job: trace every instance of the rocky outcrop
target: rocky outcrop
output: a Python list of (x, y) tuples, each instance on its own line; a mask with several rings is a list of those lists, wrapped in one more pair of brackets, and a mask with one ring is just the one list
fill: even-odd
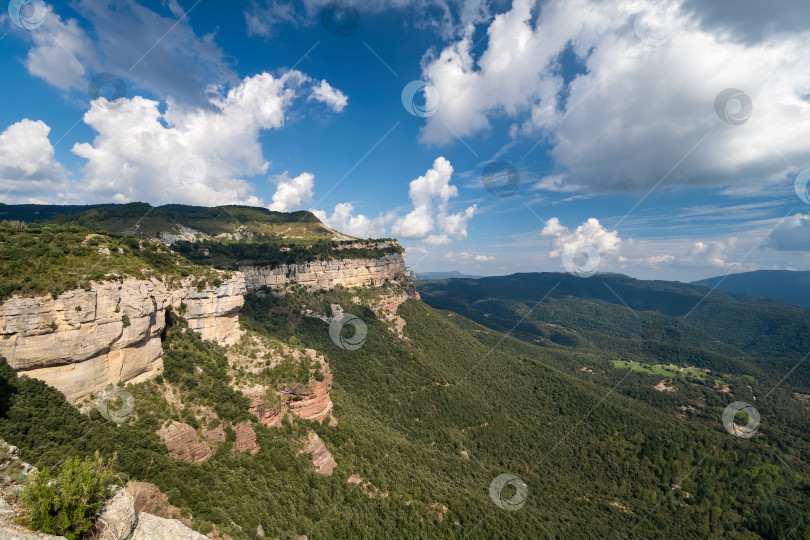
[(332, 379), (332, 374), (330, 373), (325, 376), (323, 381), (317, 381), (311, 384), (311, 389), (305, 393), (298, 395), (299, 399), (289, 402), (290, 410), (294, 415), (306, 420), (312, 420), (322, 423), (328, 419), (331, 425), (336, 425), (336, 421), (332, 415), (333, 405), (329, 393), (331, 389)]
[(263, 266), (241, 266), (240, 270), (245, 276), (246, 289), (250, 292), (264, 287), (279, 288), (291, 284), (298, 284), (310, 289), (331, 289), (339, 285), (347, 287), (379, 286), (390, 281), (398, 282), (404, 280), (405, 259), (403, 254), (393, 253), (379, 258), (371, 259), (360, 258), (356, 259), (338, 259), (323, 261), (313, 261), (305, 263), (288, 265), (284, 264), (275, 267)]
[(249, 400), (249, 405), (248, 409), (251, 414), (256, 417), (259, 422), (264, 425), (270, 427), (280, 426), (284, 416), (288, 409), (285, 403), (278, 403), (271, 405), (268, 402), (268, 390), (264, 386), (258, 385), (253, 386), (236, 388)]
[(70, 401), (77, 401), (112, 384), (144, 380), (162, 371), (162, 353), (160, 337), (165, 327), (165, 310), (170, 304), (180, 308), (183, 304), (190, 327), (198, 331), (204, 338), (231, 344), (239, 339), (238, 313), (244, 301), (244, 277), (238, 274), (217, 287), (207, 287), (199, 290), (189, 282), (170, 290), (161, 281), (126, 278), (120, 281), (94, 283), (90, 290), (74, 289), (56, 296), (12, 297), (0, 303), (0, 353), (16, 371), (40, 379), (62, 391)]
[[(180, 510), (168, 504), (168, 499), (154, 485), (140, 482), (131, 482), (127, 489), (114, 486), (112, 496), (107, 500), (97, 518), (98, 535), (93, 537), (102, 540), (208, 540), (204, 537), (176, 519), (167, 519), (141, 511), (142, 508), (153, 508), (157, 511), (166, 510), (179, 516)], [(0, 481), (11, 475), (21, 484), (12, 483), (10, 489), (5, 489), (7, 482), (0, 482), (0, 540), (66, 540), (61, 536), (54, 536), (27, 530), (14, 522), (14, 517), (23, 515), (23, 510), (19, 501), (17, 487), (21, 488), (25, 478), (34, 468), (18, 459), (16, 448), (0, 440)], [(132, 487), (140, 488), (144, 486), (150, 488), (141, 492), (140, 508), (137, 501), (138, 493), (133, 497)], [(9, 504), (3, 497), (9, 498), (14, 504)]]
[(295, 362), (307, 362), (316, 367), (321, 376), (313, 376), (307, 384), (291, 383), (292, 382), (269, 384), (253, 381), (234, 385), (234, 389), (242, 393), (249, 401), (249, 412), (254, 415), (261, 424), (270, 427), (279, 426), (287, 412), (304, 420), (311, 420), (321, 423), (327, 421), (331, 427), (337, 425), (337, 420), (333, 414), (333, 405), (330, 395), (333, 378), (330, 368), (323, 356), (313, 349), (297, 349), (282, 345), (280, 349), (264, 346), (255, 336), (249, 335), (238, 347), (232, 348), (227, 352), (231, 365), (254, 375), (261, 375), (265, 367), (273, 367), (287, 359), (291, 359)]
[(399, 306), (409, 299), (409, 295), (403, 292), (402, 294), (391, 296), (384, 296), (371, 303), (369, 307), (379, 319), (386, 322), (389, 329), (391, 331), (399, 337), (403, 339), (407, 339), (404, 333), (404, 329), (406, 322), (398, 313)]
[(250, 422), (243, 422), (234, 426), (234, 430), (236, 435), (233, 451), (238, 453), (247, 452), (251, 455), (255, 455), (260, 449), (257, 443), (257, 435)]
[(116, 488), (115, 495), (107, 503), (98, 518), (99, 524), (99, 540), (191, 540), (208, 540), (205, 536), (191, 529), (183, 523), (176, 519), (167, 519), (136, 510), (136, 501), (128, 489)]
[(365, 494), (371, 499), (378, 498), (386, 498), (390, 495), (386, 492), (382, 492), (375, 486), (371, 482), (365, 481), (358, 474), (354, 474), (347, 479), (348, 484), (359, 485)]
[(312, 454), (312, 461), (317, 473), (327, 475), (332, 475), (334, 470), (337, 465), (333, 457), (324, 444), (322, 440), (315, 432), (309, 432), (308, 436), (307, 445), (299, 453), (307, 453)]
[(127, 279), (121, 282), (107, 282), (94, 285), (90, 291), (78, 289), (68, 291), (54, 298), (50, 296), (30, 297), (13, 297), (0, 304), (0, 356), (4, 356), (12, 368), (29, 376), (41, 379), (62, 391), (72, 401), (98, 391), (112, 383), (136, 380), (159, 372), (162, 368), (160, 335), (165, 326), (165, 308), (169, 300), (168, 292), (161, 282)]
[(175, 309), (181, 309), (183, 304), (185, 307), (182, 313), (191, 328), (201, 334), (202, 338), (230, 345), (236, 343), (241, 336), (238, 321), (238, 314), (244, 303), (244, 295), (246, 291), (244, 274), (237, 272), (234, 277), (225, 281), (218, 287), (207, 287), (201, 290), (191, 287), (186, 287), (172, 292), (172, 304)]
[(132, 495), (134, 499), (134, 509), (138, 512), (144, 512), (168, 519), (181, 519), (181, 512), (179, 508), (170, 504), (168, 498), (156, 485), (147, 482), (131, 481), (127, 485), (127, 489)]
[(180, 422), (173, 422), (168, 425), (160, 428), (157, 433), (161, 440), (168, 448), (169, 454), (172, 458), (179, 459), (192, 463), (201, 463), (210, 459), (213, 454), (211, 449), (206, 442), (199, 440), (195, 429), (188, 424)]

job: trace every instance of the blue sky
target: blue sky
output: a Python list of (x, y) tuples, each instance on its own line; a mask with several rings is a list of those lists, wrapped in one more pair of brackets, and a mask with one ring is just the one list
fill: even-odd
[[(331, 3), (321, 0), (218, 2), (208, 0), (147, 2), (92, 0), (53, 3), (13, 0), (2, 20), (3, 106), (0, 110), (0, 201), (64, 203), (127, 202), (206, 204), (247, 203), (283, 210), (312, 209), (335, 229), (358, 236), (395, 236), (406, 246), (408, 263), (423, 271), (454, 269), (477, 275), (532, 271), (621, 272), (637, 277), (688, 280), (760, 268), (810, 269), (810, 212), (806, 188), (810, 158), (810, 64), (806, 52), (810, 6), (801, 2), (695, 1), (644, 2), (636, 0), (574, 1), (396, 0)], [(413, 80), (421, 90), (411, 98), (401, 94)], [(487, 190), (485, 170), (496, 171)], [(126, 92), (117, 97), (113, 80)], [(88, 92), (95, 77), (99, 93)]]

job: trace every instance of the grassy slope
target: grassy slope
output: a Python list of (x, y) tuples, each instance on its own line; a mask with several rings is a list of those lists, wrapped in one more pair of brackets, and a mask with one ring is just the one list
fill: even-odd
[[(155, 277), (169, 281), (177, 281), (192, 275), (198, 284), (218, 284), (221, 276), (209, 268), (194, 265), (157, 242), (97, 234), (77, 226), (34, 225), (23, 228), (8, 222), (0, 222), (0, 298), (13, 294), (40, 294), (49, 293), (55, 296), (67, 290), (78, 287), (89, 289), (91, 281), (104, 281), (118, 279), (124, 276), (143, 278)], [(103, 249), (110, 250), (107, 254), (98, 252)]]
[(210, 236), (234, 232), (238, 227), (246, 227), (255, 234), (265, 236), (274, 236), (305, 241), (328, 240), (334, 235), (310, 212), (302, 211), (289, 213), (277, 212), (258, 207), (233, 206), (201, 207), (174, 204), (155, 207), (145, 203), (130, 203), (123, 205), (95, 208), (72, 215), (59, 215), (48, 218), (47, 222), (77, 224), (91, 229), (122, 233), (127, 232), (146, 238), (154, 237), (159, 233), (178, 233), (180, 225), (194, 229)]

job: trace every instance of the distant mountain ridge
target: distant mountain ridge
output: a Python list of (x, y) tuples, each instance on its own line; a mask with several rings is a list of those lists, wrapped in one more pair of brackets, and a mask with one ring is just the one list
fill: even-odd
[(451, 271), (421, 272), (416, 273), (416, 279), (452, 279), (457, 278), (478, 279), (485, 276), (464, 274), (458, 271)]
[[(774, 384), (810, 350), (810, 310), (770, 297), (732, 294), (698, 285), (675, 282), (639, 280), (618, 274), (603, 274), (582, 278), (563, 273), (525, 273), (474, 280), (462, 279), (420, 281), (418, 285), (423, 301), (436, 308), (454, 311), (483, 325), (530, 342), (552, 347), (579, 348), (610, 353), (625, 358), (653, 356), (658, 360), (728, 372), (754, 374), (759, 379)], [(810, 390), (810, 364), (803, 363), (792, 374), (789, 383)]]
[(727, 276), (719, 276), (693, 282), (692, 285), (704, 285), (710, 287), (716, 287), (722, 291), (730, 293), (754, 295), (777, 298), (793, 304), (810, 307), (810, 271), (774, 270), (759, 270), (750, 272), (731, 274)]

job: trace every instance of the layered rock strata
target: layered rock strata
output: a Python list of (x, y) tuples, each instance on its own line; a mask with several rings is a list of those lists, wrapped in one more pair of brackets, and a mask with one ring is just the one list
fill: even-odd
[(112, 384), (141, 381), (162, 371), (161, 335), (165, 328), (165, 311), (169, 304), (179, 309), (184, 304), (189, 325), (205, 338), (231, 344), (239, 339), (238, 314), (244, 300), (244, 277), (238, 274), (218, 287), (207, 287), (199, 290), (189, 284), (170, 290), (161, 281), (126, 278), (121, 281), (94, 283), (90, 290), (74, 289), (56, 296), (12, 297), (0, 303), (0, 353), (17, 372), (40, 379), (62, 391), (70, 401), (77, 401)]
[(405, 263), (404, 255), (396, 253), (373, 259), (337, 259), (271, 267), (267, 266), (243, 266), (238, 269), (245, 275), (245, 283), (248, 291), (258, 290), (263, 287), (280, 288), (290, 284), (301, 285), (309, 289), (331, 289), (339, 285), (345, 287), (379, 286), (390, 281), (401, 281), (405, 279), (404, 271)]

